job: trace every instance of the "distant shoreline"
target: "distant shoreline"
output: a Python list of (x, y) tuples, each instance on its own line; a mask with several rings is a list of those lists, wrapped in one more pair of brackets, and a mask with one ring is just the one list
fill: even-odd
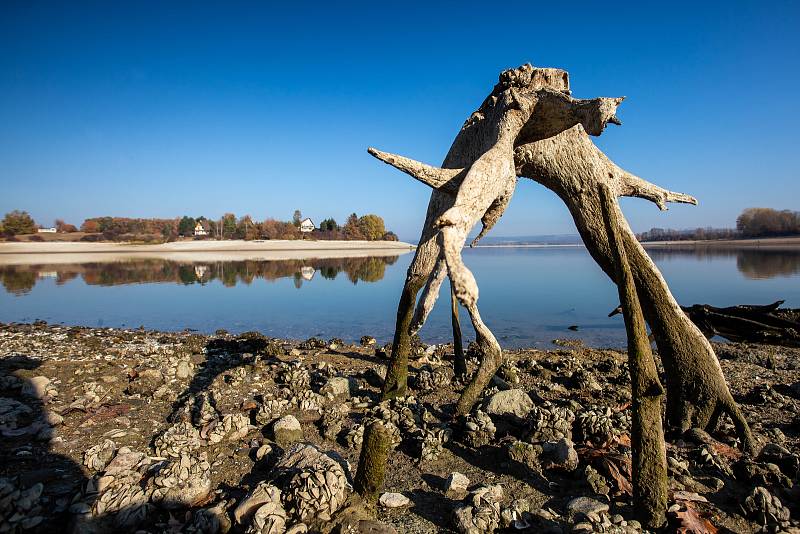
[(229, 240), (225, 241), (191, 241), (175, 242), (152, 245), (137, 245), (128, 243), (44, 242), (0, 242), (0, 265), (40, 263), (77, 263), (89, 261), (107, 262), (138, 258), (157, 258), (178, 261), (192, 261), (200, 255), (204, 261), (281, 260), (290, 260), (399, 255), (412, 251), (415, 247), (407, 243), (395, 241), (319, 241), (297, 240), (274, 240), (256, 241)]
[(415, 248), (412, 244), (396, 241), (343, 241), (321, 240), (258, 240), (254, 241), (234, 240), (206, 240), (202, 241), (180, 241), (157, 244), (141, 244), (105, 242), (0, 242), (0, 254), (40, 253), (105, 253), (128, 252), (206, 252), (229, 251), (254, 251), (319, 250), (402, 249), (406, 250)]
[[(645, 248), (674, 247), (749, 247), (775, 248), (800, 247), (800, 235), (791, 237), (757, 238), (722, 240), (692, 240), (670, 241), (647, 241), (639, 243)], [(501, 244), (480, 244), (473, 248), (582, 248), (586, 246), (582, 243), (566, 243), (558, 244), (536, 243), (503, 243)]]
[(698, 240), (676, 241), (650, 241), (640, 243), (645, 247), (680, 247), (684, 246), (689, 247), (756, 247), (768, 248), (775, 247), (800, 247), (800, 236), (795, 236), (791, 237), (757, 238), (722, 240)]

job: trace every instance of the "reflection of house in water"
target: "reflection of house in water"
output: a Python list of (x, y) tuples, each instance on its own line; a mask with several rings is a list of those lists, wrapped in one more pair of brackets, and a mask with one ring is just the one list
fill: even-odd
[(198, 280), (202, 280), (206, 274), (208, 274), (209, 270), (209, 266), (205, 265), (195, 265), (194, 268), (195, 273), (196, 277)]
[(41, 271), (37, 272), (37, 277), (40, 278), (57, 278), (58, 276), (58, 272), (56, 271)]
[(304, 266), (300, 268), (300, 273), (303, 279), (308, 281), (312, 280), (313, 277), (316, 271), (313, 266)]

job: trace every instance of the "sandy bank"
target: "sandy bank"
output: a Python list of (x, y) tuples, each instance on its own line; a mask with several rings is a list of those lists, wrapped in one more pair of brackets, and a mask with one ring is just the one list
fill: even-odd
[(721, 240), (700, 240), (678, 241), (644, 242), (641, 244), (646, 248), (668, 247), (672, 248), (679, 247), (719, 247), (742, 248), (746, 247), (773, 248), (789, 248), (800, 247), (800, 236), (792, 237), (763, 238), (755, 239)]
[(407, 253), (415, 248), (408, 243), (384, 241), (292, 241), (286, 240), (252, 241), (231, 240), (227, 241), (193, 241), (177, 242), (154, 245), (136, 245), (125, 243), (92, 243), (70, 242), (30, 243), (0, 243), (0, 265), (9, 265), (39, 263), (66, 263), (123, 261), (127, 259), (156, 258), (175, 261), (198, 261), (285, 260), (336, 258), (373, 256), (392, 256)]

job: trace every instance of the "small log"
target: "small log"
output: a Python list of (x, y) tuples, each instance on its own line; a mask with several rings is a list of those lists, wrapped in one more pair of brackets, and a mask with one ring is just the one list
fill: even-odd
[(664, 390), (659, 380), (631, 270), (623, 243), (620, 237), (615, 198), (606, 184), (600, 184), (599, 192), (605, 225), (617, 272), (617, 285), (628, 338), (628, 353), (632, 393), (632, 430), (634, 510), (639, 520), (647, 527), (655, 529), (664, 525), (667, 506), (667, 463), (661, 416), (661, 407)]
[(375, 421), (365, 428), (357, 471), (354, 481), (354, 490), (366, 503), (373, 504), (377, 501), (378, 495), (383, 485), (387, 462), (391, 447), (389, 432), (380, 421)]
[(700, 304), (681, 308), (688, 316), (708, 338), (718, 335), (734, 342), (750, 342), (761, 343), (792, 347), (800, 347), (800, 322), (789, 317), (800, 315), (792, 310), (779, 310), (780, 305), (785, 301), (778, 301), (768, 305), (743, 305), (720, 308), (705, 304)]

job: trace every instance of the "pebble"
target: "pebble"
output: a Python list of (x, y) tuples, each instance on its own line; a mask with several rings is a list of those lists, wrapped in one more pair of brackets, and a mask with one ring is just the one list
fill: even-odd
[(462, 500), (467, 495), (470, 482), (466, 476), (458, 472), (452, 472), (446, 481), (445, 486), (445, 496), (450, 499), (455, 500)]
[(500, 391), (491, 396), (487, 402), (484, 410), (491, 415), (504, 416), (512, 415), (523, 418), (530, 412), (534, 405), (529, 395), (524, 391), (520, 389), (508, 389), (510, 390)]
[(410, 499), (401, 493), (392, 492), (388, 492), (382, 494), (379, 499), (379, 504), (384, 507), (392, 509), (405, 507), (410, 504)]
[(599, 514), (603, 512), (607, 512), (609, 509), (609, 505), (592, 498), (583, 496), (575, 498), (568, 502), (566, 507), (567, 513), (574, 518), (587, 517), (591, 514)]
[(273, 425), (273, 435), (276, 442), (282, 445), (290, 444), (303, 439), (303, 433), (302, 428), (297, 418), (292, 415), (287, 415), (278, 419)]

